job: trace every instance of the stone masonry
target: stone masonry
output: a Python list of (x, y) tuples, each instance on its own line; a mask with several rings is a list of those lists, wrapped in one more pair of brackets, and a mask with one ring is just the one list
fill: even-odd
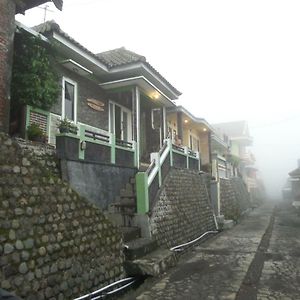
[(37, 147), (22, 147), (15, 141), (0, 133), (0, 287), (11, 292), (25, 299), (73, 299), (81, 295), (91, 292), (125, 276), (123, 266), (122, 238), (118, 231), (104, 216), (100, 210), (72, 190), (68, 185), (60, 179), (56, 162), (50, 150), (46, 148), (36, 151)]
[(225, 215), (225, 219), (237, 221), (244, 211), (251, 207), (249, 194), (241, 178), (236, 178), (228, 179), (220, 178), (220, 189), (221, 215)]
[(162, 191), (152, 211), (150, 220), (153, 237), (157, 239), (159, 245), (163, 246), (170, 247), (185, 243), (198, 237), (203, 233), (207, 231), (216, 229), (212, 209), (210, 203), (208, 194), (205, 183), (202, 177), (196, 172), (184, 169), (178, 169), (172, 168), (166, 180)]

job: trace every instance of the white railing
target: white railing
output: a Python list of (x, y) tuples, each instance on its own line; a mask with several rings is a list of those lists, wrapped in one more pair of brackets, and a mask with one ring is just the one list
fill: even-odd
[[(186, 147), (182, 147), (173, 145), (171, 139), (165, 139), (163, 146), (159, 152), (151, 154), (151, 164), (145, 172), (138, 172), (136, 175), (137, 199), (137, 211), (142, 214), (149, 211), (150, 204), (154, 199), (165, 178), (171, 167), (178, 167), (197, 170), (200, 171), (200, 157), (199, 153), (191, 150)], [(175, 155), (180, 162), (176, 162)]]

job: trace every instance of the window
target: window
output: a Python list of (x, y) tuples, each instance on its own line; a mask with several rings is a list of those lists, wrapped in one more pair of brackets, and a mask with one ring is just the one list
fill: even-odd
[(73, 81), (69, 79), (65, 78), (63, 78), (63, 86), (62, 107), (62, 119), (66, 118), (75, 122), (76, 124), (77, 118), (77, 84)]

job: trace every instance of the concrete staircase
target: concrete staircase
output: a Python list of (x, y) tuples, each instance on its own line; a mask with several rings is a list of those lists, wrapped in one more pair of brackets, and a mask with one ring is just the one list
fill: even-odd
[(136, 212), (136, 191), (135, 178), (131, 178), (124, 188), (121, 191), (115, 202), (110, 206), (108, 214), (109, 219), (115, 223), (123, 234), (124, 246), (124, 253), (126, 258), (125, 265), (125, 269), (128, 275), (128, 276), (145, 275), (156, 276), (160, 274), (170, 267), (175, 265), (177, 260), (175, 254), (167, 249), (162, 249), (158, 248), (157, 241), (150, 238), (141, 237), (141, 228), (135, 226), (134, 219)]
[(120, 190), (120, 195), (116, 199), (114, 203), (110, 205), (109, 210), (109, 217), (117, 226), (124, 227), (129, 227), (133, 226), (133, 219), (136, 212), (136, 190), (135, 179), (133, 176), (126, 185), (125, 187)]

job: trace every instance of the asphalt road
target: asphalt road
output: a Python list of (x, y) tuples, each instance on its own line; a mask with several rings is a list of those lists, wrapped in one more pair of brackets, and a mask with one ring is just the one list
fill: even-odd
[(182, 257), (177, 266), (158, 278), (147, 280), (142, 286), (126, 295), (125, 299), (136, 299), (140, 300), (157, 299), (169, 300), (167, 299), (228, 299), (247, 300), (258, 299), (263, 300), (268, 299), (277, 300), (300, 299), (300, 219), (289, 205), (278, 204), (275, 209), (273, 204), (268, 204), (254, 210), (232, 229), (225, 231), (197, 246), (189, 253)]

